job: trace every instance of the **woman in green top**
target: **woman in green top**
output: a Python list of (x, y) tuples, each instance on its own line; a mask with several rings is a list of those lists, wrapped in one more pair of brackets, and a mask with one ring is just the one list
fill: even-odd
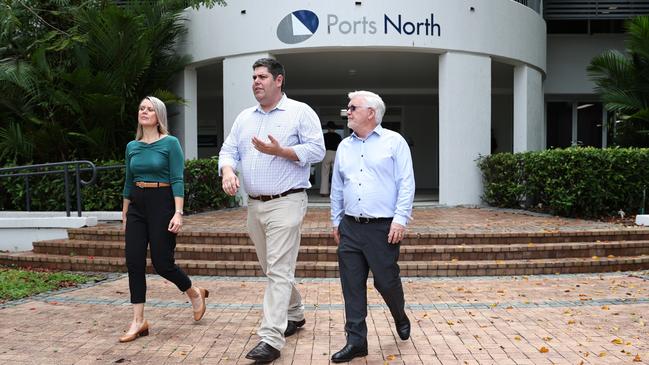
[(194, 319), (198, 322), (203, 316), (206, 308), (204, 299), (210, 294), (206, 289), (193, 286), (191, 280), (174, 262), (174, 253), (176, 242), (176, 236), (183, 224), (184, 184), (183, 178), (184, 168), (184, 157), (178, 139), (168, 134), (165, 103), (155, 97), (149, 96), (140, 101), (136, 139), (128, 143), (126, 150), (126, 174), (123, 195), (123, 204), (122, 217), (126, 241), (125, 249), (129, 280), (130, 298), (133, 305), (133, 319), (127, 333), (120, 338), (120, 342), (128, 342), (149, 334), (149, 324), (144, 318), (144, 304), (146, 300), (146, 282), (145, 277), (147, 248), (150, 244), (151, 261), (156, 272), (173, 283), (190, 298), (193, 308)]

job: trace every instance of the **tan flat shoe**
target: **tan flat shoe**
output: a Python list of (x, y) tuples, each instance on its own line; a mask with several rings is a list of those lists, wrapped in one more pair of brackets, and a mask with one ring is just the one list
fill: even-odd
[[(210, 296), (209, 295), (209, 291), (207, 289), (203, 288), (196, 287), (197, 290), (201, 299), (201, 303), (199, 309), (193, 311), (194, 319), (195, 321), (199, 321), (204, 316), (206, 309), (205, 299)], [(196, 296), (192, 296), (193, 299)]]
[(149, 334), (149, 328), (148, 321), (145, 320), (142, 325), (135, 333), (131, 334), (127, 334), (119, 338), (119, 342), (124, 343), (133, 341), (139, 337), (144, 336), (148, 336)]

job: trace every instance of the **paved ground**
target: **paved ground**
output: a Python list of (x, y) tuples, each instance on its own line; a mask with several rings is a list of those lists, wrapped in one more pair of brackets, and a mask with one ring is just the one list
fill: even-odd
[[(516, 277), (430, 278), (404, 278), (407, 311), (413, 323), (412, 338), (407, 341), (399, 340), (393, 328), (393, 323), (377, 292), (370, 286), (368, 293), (371, 304), (368, 319), (370, 355), (351, 364), (626, 364), (649, 363), (649, 272), (626, 273)], [(126, 276), (118, 275), (94, 286), (42, 295), (16, 302), (6, 303), (0, 311), (0, 363), (5, 364), (250, 364), (243, 355), (259, 341), (255, 331), (260, 319), (264, 278), (193, 277), (195, 283), (210, 289), (208, 312), (202, 321), (194, 324), (190, 305), (176, 289), (156, 275), (148, 277), (149, 287), (147, 317), (151, 325), (151, 334), (128, 344), (118, 344), (117, 339), (127, 327), (131, 316)], [(276, 364), (328, 364), (330, 355), (344, 345), (342, 296), (338, 279), (302, 279), (299, 284), (307, 309), (305, 327), (289, 340)]]
[[(399, 340), (393, 328), (393, 322), (378, 293), (369, 286), (370, 309), (368, 319), (370, 355), (351, 364), (649, 364), (649, 271), (627, 273), (515, 277), (403, 278), (408, 312), (413, 324), (412, 338), (407, 341)], [(151, 326), (151, 334), (126, 345), (117, 342), (131, 319), (126, 275), (115, 275), (97, 285), (41, 295), (0, 305), (0, 364), (251, 364), (243, 357), (259, 340), (255, 333), (260, 320), (262, 296), (266, 281), (262, 278), (193, 277), (194, 283), (209, 288), (208, 311), (202, 322), (194, 323), (190, 304), (172, 285), (157, 276), (148, 277), (147, 317)], [(548, 232), (584, 230), (639, 229), (618, 224), (577, 220), (491, 209), (451, 208), (424, 208), (414, 210), (410, 233)], [(298, 283), (306, 305), (306, 326), (290, 339), (276, 364), (328, 364), (330, 356), (344, 345), (344, 312), (339, 279), (301, 279)], [(244, 233), (245, 209), (236, 209), (190, 216), (186, 221), (185, 231), (209, 231), (217, 227)], [(304, 226), (305, 232), (330, 233), (327, 208), (310, 208)]]
[[(579, 219), (564, 218), (542, 214), (536, 214), (524, 211), (490, 208), (447, 207), (440, 206), (430, 207), (416, 207), (412, 213), (414, 220), (409, 223), (408, 232), (412, 234), (442, 234), (469, 233), (502, 233), (523, 232), (546, 233), (588, 230), (628, 230), (649, 229), (645, 227), (635, 225), (631, 222), (626, 225)], [(247, 210), (243, 208), (236, 208), (189, 215), (184, 221), (183, 232), (246, 232), (246, 220)], [(330, 209), (326, 207), (309, 207), (303, 223), (303, 233), (320, 233), (331, 234)], [(115, 226), (119, 223), (113, 223), (109, 226)]]

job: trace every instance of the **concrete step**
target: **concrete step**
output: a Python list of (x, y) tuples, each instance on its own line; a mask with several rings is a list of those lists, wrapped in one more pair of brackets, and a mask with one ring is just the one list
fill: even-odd
[[(635, 229), (631, 230), (608, 230), (574, 231), (511, 232), (475, 233), (428, 233), (408, 232), (402, 245), (463, 245), (498, 244), (515, 244), (602, 241), (649, 240), (649, 230), (643, 229)], [(235, 245), (253, 245), (246, 232), (228, 231), (224, 229), (223, 231), (211, 232), (183, 232), (178, 235), (177, 243)], [(124, 235), (122, 229), (101, 227), (95, 228), (68, 229), (68, 235), (70, 239), (94, 241), (124, 241)], [(330, 232), (302, 232), (301, 246), (336, 246)]]
[[(502, 260), (541, 259), (579, 257), (584, 258), (618, 256), (634, 256), (649, 254), (649, 241), (622, 241), (620, 242), (582, 242), (527, 244), (489, 245), (482, 244), (470, 245), (410, 245), (402, 244), (400, 251), (400, 261), (429, 261)], [(124, 257), (124, 243), (117, 241), (55, 240), (34, 242), (34, 253), (75, 256), (83, 256)], [(176, 259), (224, 261), (257, 261), (254, 245), (243, 245), (179, 244), (176, 248)], [(297, 261), (337, 261), (336, 246), (301, 246)]]
[[(646, 269), (649, 265), (649, 255), (638, 256), (571, 258), (516, 260), (499, 260), (427, 261), (403, 261), (399, 263), (402, 276), (448, 276), (523, 275), (623, 271)], [(0, 253), (0, 264), (9, 266), (36, 267), (60, 270), (97, 271), (125, 271), (125, 258), (96, 256), (87, 257), (63, 255), (39, 254), (30, 252)], [(176, 261), (189, 275), (261, 276), (262, 273), (256, 261), (229, 261), (189, 260), (181, 259)], [(328, 262), (302, 261), (297, 263), (296, 277), (338, 277), (338, 262)], [(153, 271), (149, 262), (149, 271)]]

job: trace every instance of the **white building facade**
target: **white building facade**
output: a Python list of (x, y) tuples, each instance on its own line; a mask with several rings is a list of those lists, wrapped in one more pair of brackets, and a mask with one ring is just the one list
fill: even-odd
[[(347, 105), (347, 92), (364, 89), (380, 94), (388, 106), (383, 126), (400, 132), (411, 146), (418, 190), (438, 192), (440, 205), (481, 204), (482, 179), (475, 159), (493, 152), (520, 152), (579, 144), (581, 136), (589, 145), (606, 146), (606, 116), (586, 74), (586, 66), (594, 56), (609, 48), (624, 49), (624, 35), (620, 33), (561, 32), (566, 26), (559, 20), (546, 21), (554, 2), (546, 1), (545, 20), (542, 1), (484, 0), (411, 0), (406, 3), (383, 0), (349, 1), (345, 0), (315, 1), (286, 0), (271, 2), (241, 0), (211, 9), (187, 10), (188, 34), (182, 52), (191, 55), (193, 62), (178, 81), (177, 90), (189, 103), (172, 117), (172, 130), (181, 139), (187, 158), (206, 157), (216, 155), (236, 116), (241, 110), (256, 103), (251, 88), (252, 62), (263, 57), (275, 57), (286, 67), (286, 92), (289, 97), (308, 103), (319, 115), (323, 125), (332, 120), (340, 126), (342, 134), (349, 134), (341, 109)], [(548, 24), (560, 31), (556, 34), (548, 34)], [(314, 185), (318, 186), (320, 177), (315, 175)]]

